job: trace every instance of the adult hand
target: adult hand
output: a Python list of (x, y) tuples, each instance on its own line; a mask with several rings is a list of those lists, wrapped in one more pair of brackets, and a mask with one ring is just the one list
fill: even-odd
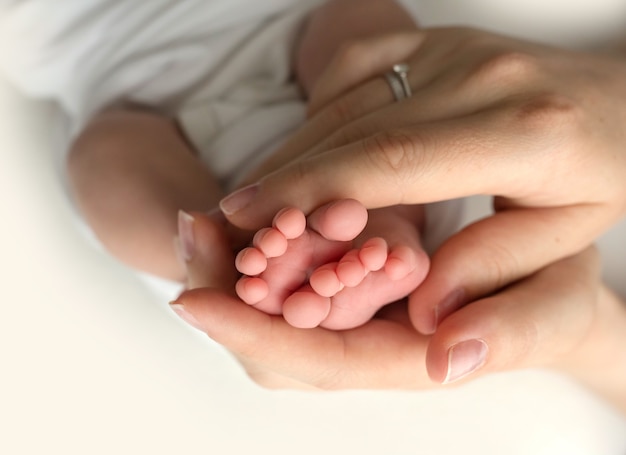
[[(600, 304), (600, 268), (596, 251), (588, 249), (575, 257), (565, 259), (491, 297), (480, 300), (462, 309), (444, 321), (432, 340), (415, 332), (409, 324), (405, 306), (390, 306), (384, 314), (361, 327), (346, 331), (332, 331), (320, 328), (306, 330), (293, 328), (279, 316), (271, 316), (241, 302), (233, 293), (234, 272), (230, 247), (220, 226), (204, 215), (194, 214), (188, 245), (191, 254), (188, 266), (190, 290), (186, 291), (173, 303), (173, 307), (182, 317), (235, 354), (255, 381), (267, 387), (330, 389), (361, 388), (382, 388), (423, 389), (474, 377), (490, 372), (537, 366), (561, 368), (590, 383), (601, 378), (596, 388), (605, 389), (607, 377), (613, 381), (614, 389), (621, 393), (624, 376), (615, 379), (614, 366), (626, 363), (612, 356), (615, 346), (624, 356), (626, 316), (623, 306)], [(426, 356), (426, 346), (429, 341), (439, 352), (432, 351)], [(431, 378), (426, 374), (425, 361)]]
[(366, 326), (354, 331), (340, 332), (321, 329), (303, 330), (292, 327), (280, 316), (272, 316), (260, 311), (238, 299), (234, 291), (234, 284), (237, 278), (231, 244), (223, 226), (213, 218), (195, 212), (191, 222), (184, 227), (188, 275), (187, 289), (173, 304), (173, 309), (191, 325), (203, 331), (234, 354), (252, 378), (261, 385), (274, 388), (319, 388), (323, 389), (380, 387), (393, 388), (408, 388), (415, 385), (426, 388), (433, 385), (424, 368), (427, 339), (412, 328), (405, 316), (404, 321), (372, 321)]
[[(284, 206), (296, 206), (307, 212), (332, 199), (356, 198), (370, 208), (400, 204), (425, 203), (478, 194), (495, 195), (495, 214), (474, 224), (448, 240), (433, 257), (431, 271), (424, 284), (411, 295), (411, 321), (422, 333), (430, 334), (445, 317), (464, 304), (488, 294), (555, 261), (581, 251), (626, 213), (626, 128), (626, 58), (578, 53), (536, 45), (470, 29), (450, 28), (387, 36), (345, 47), (321, 77), (311, 99), (312, 120), (281, 150), (275, 162), (269, 162), (265, 170), (309, 150), (304, 156), (222, 201), (222, 209), (233, 224), (253, 229), (269, 223), (271, 216)], [(380, 75), (398, 61), (407, 61), (413, 97), (393, 104), (390, 89)]]

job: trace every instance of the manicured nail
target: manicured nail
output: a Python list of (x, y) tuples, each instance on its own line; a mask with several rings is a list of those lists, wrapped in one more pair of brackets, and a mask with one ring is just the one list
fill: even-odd
[(170, 303), (170, 306), (172, 309), (180, 318), (193, 327), (199, 330), (203, 331), (202, 327), (198, 320), (190, 313), (186, 310), (182, 304)]
[(258, 190), (258, 184), (253, 184), (240, 189), (224, 198), (220, 201), (219, 205), (223, 213), (227, 215), (231, 215), (244, 208), (248, 205)]
[(484, 340), (478, 339), (473, 339), (460, 342), (451, 347), (448, 352), (448, 368), (446, 376), (442, 383), (447, 384), (457, 381), (469, 375), (484, 365), (487, 357), (488, 347)]
[(178, 223), (179, 239), (178, 244), (180, 251), (180, 253), (184, 261), (189, 261), (193, 256), (195, 252), (195, 244), (193, 228), (193, 224), (195, 220), (192, 216), (181, 210), (178, 213)]
[(464, 304), (465, 294), (464, 289), (457, 289), (453, 291), (436, 306), (434, 312), (434, 318), (432, 332), (427, 334), (433, 334), (436, 330), (439, 324), (448, 316), (458, 309)]

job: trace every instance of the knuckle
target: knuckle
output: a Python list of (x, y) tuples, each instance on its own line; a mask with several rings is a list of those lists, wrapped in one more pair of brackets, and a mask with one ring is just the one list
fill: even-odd
[(500, 289), (519, 277), (520, 264), (514, 254), (507, 248), (502, 247), (497, 244), (491, 244), (488, 248), (488, 258), (485, 265), (486, 274), (496, 289)]
[(356, 39), (348, 40), (341, 45), (337, 51), (336, 56), (337, 59), (341, 68), (345, 67), (349, 68), (355, 65), (355, 63), (361, 62), (364, 58), (368, 59), (368, 46), (364, 41)]
[(424, 164), (425, 152), (427, 145), (424, 137), (418, 133), (414, 133), (408, 134), (401, 130), (390, 131), (382, 132), (365, 139), (363, 143), (364, 153), (372, 164), (381, 170), (381, 175), (390, 176), (397, 185), (399, 189), (402, 189), (408, 181), (413, 180), (419, 170)]
[(331, 370), (325, 372), (318, 377), (313, 383), (313, 384), (317, 389), (325, 391), (338, 391), (347, 389), (344, 383), (344, 378), (343, 374), (341, 370)]
[[(311, 167), (309, 163), (309, 157), (306, 156), (301, 159), (296, 160), (289, 164), (289, 172), (287, 180), (289, 181), (285, 182), (287, 187), (292, 188), (298, 188), (299, 185), (302, 184), (306, 187), (309, 183), (311, 175)], [(296, 186), (289, 186), (294, 185)]]
[(483, 232), (484, 226), (479, 223), (475, 224), (471, 224), (464, 228), (464, 237), (468, 244), (472, 244), (472, 250), (468, 253), (474, 257), (473, 261), (478, 269), (481, 270), (481, 282), (477, 286), (477, 294), (481, 294), (499, 289), (507, 285), (524, 275), (525, 270), (522, 268), (522, 264), (514, 251), (495, 235)]
[(457, 35), (464, 39), (470, 36), (474, 36), (478, 34), (478, 31), (474, 28), (469, 26), (463, 25), (455, 25), (443, 28), (444, 32), (448, 34), (452, 33)]
[(534, 135), (546, 136), (559, 138), (561, 140), (570, 140), (577, 137), (583, 124), (583, 111), (573, 100), (565, 96), (554, 93), (544, 93), (523, 101), (517, 106), (513, 121), (518, 124), (527, 132)]
[(335, 100), (327, 109), (324, 116), (327, 122), (331, 127), (335, 127), (346, 124), (358, 117), (359, 110), (357, 104), (359, 102), (346, 95)]
[(519, 51), (509, 50), (505, 50), (496, 52), (484, 59), (468, 72), (463, 84), (473, 87), (478, 84), (483, 86), (492, 87), (509, 87), (518, 83), (530, 80), (536, 77), (540, 70), (540, 66), (537, 58), (531, 54)]
[[(290, 180), (284, 188), (314, 188), (318, 183), (320, 175), (319, 176), (320, 168), (314, 168), (311, 164), (311, 159), (307, 158), (306, 159), (298, 160), (295, 165), (295, 169)], [(298, 199), (301, 205), (301, 209), (305, 210), (309, 210), (316, 206), (312, 203), (316, 198), (305, 198), (303, 194), (298, 193)], [(295, 202), (291, 202), (292, 206)]]
[(341, 147), (367, 137), (371, 134), (365, 125), (361, 125), (360, 123), (353, 123), (339, 129), (330, 135), (324, 142), (324, 149), (332, 149)]
[(428, 34), (432, 36), (437, 36), (441, 39), (450, 39), (455, 41), (459, 46), (469, 43), (469, 41), (487, 35), (483, 32), (470, 26), (462, 25), (452, 25), (448, 26), (436, 27), (427, 30)]
[[(541, 329), (543, 321), (534, 317), (528, 317), (526, 318), (519, 318), (516, 322), (515, 340), (516, 348), (510, 352), (517, 352), (507, 360), (513, 364), (522, 364), (527, 361), (531, 360), (538, 361), (536, 350), (547, 343), (549, 341), (542, 342), (542, 331)], [(511, 302), (512, 305), (519, 304), (519, 302)], [(503, 325), (507, 322), (503, 320)]]
[(494, 36), (479, 30), (470, 27), (466, 27), (455, 27), (453, 29), (457, 37), (457, 45), (455, 49), (456, 51), (461, 53), (474, 52), (478, 49), (484, 48), (493, 44), (494, 40)]

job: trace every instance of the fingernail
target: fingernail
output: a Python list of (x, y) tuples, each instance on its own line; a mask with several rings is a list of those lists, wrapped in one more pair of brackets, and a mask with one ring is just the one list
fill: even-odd
[(465, 294), (464, 289), (457, 289), (453, 291), (436, 306), (434, 312), (434, 324), (432, 333), (434, 333), (439, 324), (448, 316), (464, 304)]
[(233, 214), (247, 206), (258, 191), (258, 184), (253, 184), (242, 188), (222, 199), (219, 204), (220, 208), (224, 214), (229, 215)]
[(170, 303), (170, 306), (172, 309), (180, 318), (193, 327), (199, 330), (203, 331), (202, 327), (198, 320), (190, 313), (186, 310), (182, 304)]
[(180, 249), (180, 254), (185, 262), (189, 261), (193, 256), (195, 252), (195, 244), (193, 228), (193, 224), (195, 220), (192, 216), (181, 210), (178, 213), (178, 224), (179, 238), (178, 245)]
[(469, 375), (483, 366), (486, 360), (488, 349), (487, 343), (480, 339), (473, 339), (460, 342), (451, 347), (448, 352), (448, 368), (446, 376), (441, 384), (448, 384), (459, 380)]

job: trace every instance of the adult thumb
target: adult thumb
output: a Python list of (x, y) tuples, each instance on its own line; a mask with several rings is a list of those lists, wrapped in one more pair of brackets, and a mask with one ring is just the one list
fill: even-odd
[(447, 384), (478, 374), (532, 367), (550, 366), (563, 357), (572, 353), (588, 331), (593, 321), (600, 280), (600, 262), (596, 249), (590, 248), (578, 255), (562, 260), (511, 286), (493, 296), (471, 303), (444, 320), (431, 339), (426, 359), (429, 376), (436, 382)]

